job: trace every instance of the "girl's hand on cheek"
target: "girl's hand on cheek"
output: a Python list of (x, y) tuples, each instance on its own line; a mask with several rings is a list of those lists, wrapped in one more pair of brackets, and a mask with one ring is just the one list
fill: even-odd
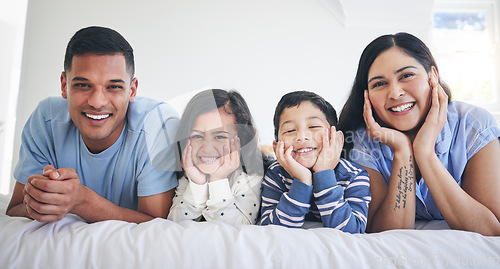
[(318, 159), (313, 167), (313, 171), (316, 172), (327, 170), (335, 168), (340, 160), (340, 156), (342, 151), (344, 138), (342, 131), (336, 131), (336, 129), (333, 125), (330, 129), (325, 128), (323, 136), (322, 149), (318, 156)]
[(410, 147), (411, 143), (409, 138), (403, 133), (397, 130), (391, 128), (381, 127), (374, 119), (370, 101), (367, 90), (365, 90), (364, 95), (364, 108), (363, 115), (366, 126), (367, 136), (387, 145), (395, 152), (399, 150), (406, 149)]
[(195, 183), (199, 185), (205, 184), (206, 182), (206, 176), (205, 174), (200, 172), (196, 166), (194, 166), (193, 162), (193, 158), (197, 158), (194, 156), (192, 156), (192, 148), (190, 140), (188, 138), (188, 141), (182, 155), (182, 161), (181, 163), (184, 170), (187, 176)]
[(431, 83), (431, 106), (424, 123), (418, 132), (413, 143), (413, 147), (415, 154), (435, 154), (435, 144), (437, 139), (447, 120), (447, 115), (448, 97), (444, 90), (438, 82), (438, 80), (435, 74), (431, 73), (430, 79)]
[(239, 167), (240, 163), (240, 157), (241, 145), (239, 137), (235, 136), (234, 138), (230, 139), (230, 143), (229, 148), (226, 144), (223, 148), (223, 155), (221, 158), (223, 159), (223, 163), (215, 172), (210, 175), (210, 182), (226, 178), (234, 171)]
[(294, 178), (296, 178), (308, 185), (312, 185), (312, 174), (309, 169), (303, 166), (294, 159), (291, 154), (293, 150), (293, 146), (289, 146), (285, 151), (285, 146), (283, 141), (277, 141), (275, 148), (275, 153), (277, 160), (284, 169)]

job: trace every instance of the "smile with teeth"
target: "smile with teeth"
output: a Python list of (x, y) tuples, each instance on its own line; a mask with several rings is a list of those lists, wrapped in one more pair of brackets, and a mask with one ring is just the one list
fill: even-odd
[(293, 152), (300, 154), (303, 153), (307, 153), (312, 151), (315, 149), (313, 148), (302, 148)]
[(215, 161), (219, 158), (217, 157), (202, 157), (200, 155), (199, 159), (203, 162), (206, 163), (210, 163)]
[(388, 109), (391, 111), (396, 112), (400, 112), (405, 111), (411, 109), (414, 105), (416, 103), (407, 103), (396, 107), (392, 107)]
[(108, 118), (110, 115), (111, 114), (99, 115), (94, 115), (86, 113), (85, 112), (86, 117), (87, 117), (94, 120), (100, 120)]

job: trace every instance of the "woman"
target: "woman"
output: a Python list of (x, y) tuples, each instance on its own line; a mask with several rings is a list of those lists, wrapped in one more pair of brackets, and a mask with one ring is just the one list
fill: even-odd
[(345, 151), (351, 159), (366, 168), (370, 177), (370, 189), (372, 196), (368, 216), (367, 231), (374, 232), (392, 229), (414, 228), (415, 219), (444, 219), (451, 228), (476, 232), (486, 235), (500, 235), (500, 148), (498, 140), (500, 131), (493, 117), (485, 110), (460, 102), (450, 102), (450, 91), (440, 80), (437, 66), (427, 46), (419, 39), (408, 33), (381, 36), (370, 43), (361, 55), (355, 80), (349, 97), (340, 115), (339, 128), (346, 136)]

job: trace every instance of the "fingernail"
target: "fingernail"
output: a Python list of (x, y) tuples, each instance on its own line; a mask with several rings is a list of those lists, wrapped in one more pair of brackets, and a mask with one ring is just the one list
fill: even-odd
[(59, 179), (60, 174), (58, 172), (54, 172), (53, 175), (53, 177), (57, 179), (58, 177)]
[(54, 170), (50, 169), (48, 169), (43, 172), (45, 173), (50, 173)]

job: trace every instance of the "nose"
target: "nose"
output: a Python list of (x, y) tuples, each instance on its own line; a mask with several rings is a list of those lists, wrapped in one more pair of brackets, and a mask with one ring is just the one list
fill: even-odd
[(391, 99), (395, 99), (396, 100), (403, 96), (405, 93), (404, 89), (399, 85), (397, 84), (392, 84), (389, 89), (389, 93), (388, 97)]
[(300, 142), (309, 141), (311, 137), (311, 131), (310, 133), (309, 129), (305, 129), (307, 130), (297, 130), (296, 132), (296, 136), (295, 140), (298, 142)]
[(108, 99), (105, 92), (105, 89), (101, 87), (96, 87), (96, 88), (92, 90), (88, 99), (88, 104), (95, 109), (99, 109), (104, 107), (108, 103)]

